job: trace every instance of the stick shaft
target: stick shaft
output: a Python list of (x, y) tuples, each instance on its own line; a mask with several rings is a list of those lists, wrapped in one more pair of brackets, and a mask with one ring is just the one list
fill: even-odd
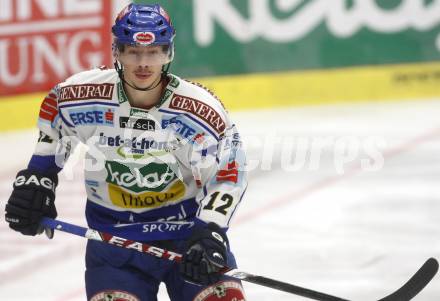
[[(131, 249), (160, 258), (177, 262), (181, 261), (182, 255), (168, 250), (150, 245), (146, 243), (134, 241), (107, 233), (56, 220), (50, 218), (44, 217), (40, 223), (45, 227), (50, 228), (90, 239), (110, 244), (127, 249)], [(236, 269), (232, 269), (228, 267), (224, 267), (220, 272), (232, 278), (245, 281), (259, 285), (282, 291), (316, 300), (327, 301), (347, 301), (347, 300), (287, 283), (269, 278), (255, 275)]]
[[(160, 258), (176, 262), (180, 262), (183, 255), (171, 251), (144, 243), (131, 240), (95, 230), (48, 218), (43, 218), (41, 223), (44, 227), (53, 229), (84, 237), (88, 239), (99, 241), (127, 249), (131, 249)], [(234, 269), (225, 266), (220, 272), (232, 278), (245, 281), (277, 290), (305, 297), (311, 299), (321, 301), (349, 301), (344, 299), (317, 291), (305, 288), (284, 282)], [(430, 281), (438, 271), (438, 263), (434, 258), (430, 258), (407, 283), (392, 294), (380, 300), (392, 301), (397, 300), (402, 301), (410, 300), (422, 290)]]
[(131, 249), (160, 258), (166, 259), (171, 261), (180, 262), (182, 257), (180, 254), (142, 242), (139, 242), (120, 237), (107, 233), (79, 226), (45, 217), (41, 221), (42, 226), (49, 228), (84, 237), (88, 239), (99, 241), (127, 249)]

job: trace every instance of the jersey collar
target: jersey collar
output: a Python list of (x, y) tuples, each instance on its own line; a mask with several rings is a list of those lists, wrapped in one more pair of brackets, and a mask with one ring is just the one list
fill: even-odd
[[(165, 101), (169, 99), (172, 94), (173, 94), (175, 89), (180, 85), (180, 79), (176, 76), (172, 74), (167, 75), (168, 79), (168, 83), (164, 90), (164, 91), (156, 107), (160, 107)], [(121, 80), (120, 79), (117, 83), (118, 102), (121, 104), (129, 101), (125, 91)]]

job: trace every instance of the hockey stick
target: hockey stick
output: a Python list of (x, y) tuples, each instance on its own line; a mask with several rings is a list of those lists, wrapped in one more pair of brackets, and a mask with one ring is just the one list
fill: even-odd
[[(60, 221), (49, 218), (42, 218), (41, 225), (47, 228), (53, 229), (84, 237), (89, 239), (103, 242), (127, 249), (131, 249), (160, 258), (176, 262), (181, 262), (182, 255), (168, 250), (143, 243), (130, 240), (110, 234)], [(252, 274), (235, 269), (224, 267), (221, 272), (230, 277), (263, 286), (282, 291), (319, 301), (349, 301), (348, 299), (344, 299), (309, 289), (269, 278)], [(437, 272), (439, 266), (436, 259), (430, 258), (424, 264), (403, 286), (393, 293), (378, 301), (405, 301), (410, 300), (420, 292), (431, 280)]]

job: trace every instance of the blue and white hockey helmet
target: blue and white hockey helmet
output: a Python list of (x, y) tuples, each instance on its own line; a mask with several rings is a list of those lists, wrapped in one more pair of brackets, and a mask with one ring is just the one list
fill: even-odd
[[(141, 55), (147, 55), (151, 65), (167, 64), (172, 61), (174, 54), (174, 43), (175, 31), (168, 13), (158, 4), (149, 5), (143, 4), (132, 4), (125, 7), (118, 15), (112, 28), (112, 32), (114, 37), (114, 43), (113, 47), (116, 56), (125, 61), (133, 64), (135, 60), (139, 60)], [(132, 46), (162, 46), (160, 52), (147, 52), (139, 51), (130, 55), (126, 54), (121, 58), (120, 51), (125, 45)], [(137, 47), (136, 48), (141, 49), (144, 47)]]

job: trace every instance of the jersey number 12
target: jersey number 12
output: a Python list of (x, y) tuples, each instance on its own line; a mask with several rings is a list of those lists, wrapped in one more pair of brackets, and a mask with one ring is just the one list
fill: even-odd
[(211, 194), (209, 202), (203, 208), (203, 209), (210, 210), (214, 210), (222, 214), (227, 215), (227, 209), (231, 206), (233, 201), (233, 197), (229, 194), (226, 193), (221, 196), (220, 200), (224, 202), (219, 206), (215, 206), (215, 203), (220, 192), (215, 192)]

